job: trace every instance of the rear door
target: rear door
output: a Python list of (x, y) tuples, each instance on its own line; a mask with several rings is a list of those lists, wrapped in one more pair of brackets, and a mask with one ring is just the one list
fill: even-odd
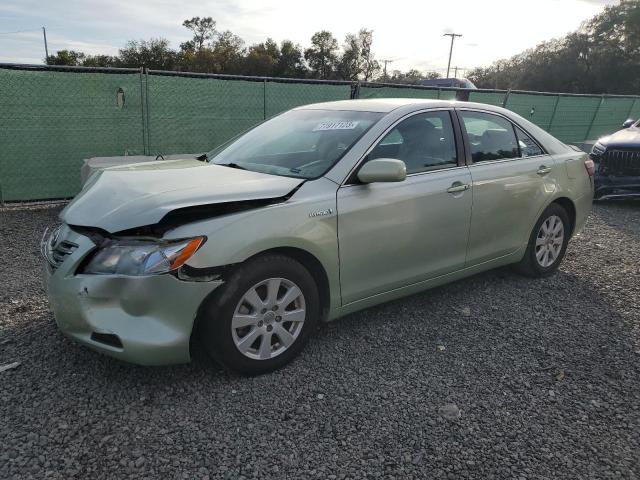
[(504, 116), (479, 110), (459, 109), (458, 114), (464, 135), (473, 187), (473, 204), (466, 266), (471, 266), (510, 254), (526, 244), (533, 226), (541, 209), (546, 205), (556, 190), (553, 158), (545, 152), (534, 139)]
[(370, 151), (361, 164), (376, 158), (396, 158), (404, 161), (407, 167), (407, 178), (404, 182), (360, 184), (353, 177), (338, 189), (337, 200), (341, 287), (344, 305), (349, 303), (464, 268), (471, 208), (470, 173), (465, 165), (459, 129), (450, 110), (432, 110), (409, 115), (394, 125)]

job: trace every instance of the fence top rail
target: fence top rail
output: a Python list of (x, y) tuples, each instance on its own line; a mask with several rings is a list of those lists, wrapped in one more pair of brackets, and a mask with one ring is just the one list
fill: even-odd
[(359, 86), (370, 87), (380, 87), (407, 88), (427, 90), (458, 91), (473, 93), (524, 94), (532, 95), (549, 96), (584, 97), (626, 98), (639, 99), (640, 95), (622, 94), (594, 94), (573, 93), (555, 92), (533, 91), (510, 89), (505, 90), (501, 89), (471, 89), (467, 88), (425, 85), (393, 83), (371, 82), (365, 82), (361, 81)]
[(470, 91), (486, 92), (489, 93), (493, 92), (494, 93), (525, 94), (529, 95), (552, 96), (570, 97), (613, 98), (626, 98), (635, 99), (640, 98), (640, 95), (622, 94), (608, 94), (586, 93), (576, 93), (554, 92), (534, 91), (520, 90), (514, 89), (506, 90), (484, 89), (479, 89)]
[(355, 86), (379, 88), (385, 87), (424, 90), (463, 92), (475, 93), (516, 94), (563, 97), (616, 98), (640, 99), (640, 95), (622, 94), (596, 94), (532, 91), (513, 89), (506, 90), (498, 89), (471, 89), (455, 87), (445, 87), (410, 84), (339, 80), (327, 80), (303, 78), (292, 78), (261, 76), (252, 76), (173, 71), (147, 69), (143, 67), (137, 68), (102, 67), (90, 67), (34, 64), (4, 63), (0, 62), (0, 69), (6, 69), (36, 71), (52, 71), (69, 72), (131, 74), (145, 72), (149, 75), (166, 76), (176, 76), (194, 78), (206, 78), (226, 80), (239, 80), (261, 82), (295, 83), (300, 84), (323, 84), (328, 85)]
[(55, 71), (74, 72), (97, 73), (140, 73), (143, 68), (130, 68), (108, 67), (88, 67), (76, 66), (54, 65), (23, 64), (9, 63), (4, 63), (0, 62), (0, 69), (26, 70), (33, 71)]
[(150, 69), (145, 71), (150, 75), (167, 76), (177, 76), (195, 78), (207, 78), (227, 80), (239, 80), (263, 82), (267, 81), (285, 83), (299, 83), (320, 84), (341, 85), (345, 86), (352, 85), (357, 82), (345, 80), (325, 80), (319, 79), (297, 78), (276, 77), (264, 76), (252, 76), (225, 74), (202, 73), (194, 72), (155, 70)]

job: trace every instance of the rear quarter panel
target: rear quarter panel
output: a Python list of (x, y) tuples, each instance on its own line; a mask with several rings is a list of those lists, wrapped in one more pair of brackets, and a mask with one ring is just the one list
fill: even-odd
[[(576, 211), (576, 215), (574, 229), (574, 234), (580, 232), (583, 227), (592, 208), (593, 194), (593, 178), (588, 175), (584, 163), (588, 158), (587, 153), (575, 151), (569, 148), (566, 153), (555, 155), (557, 164), (564, 166), (564, 170), (565, 178), (559, 182), (561, 188), (558, 190), (558, 197), (565, 197), (570, 199), (574, 204)], [(562, 174), (562, 169), (557, 173)]]

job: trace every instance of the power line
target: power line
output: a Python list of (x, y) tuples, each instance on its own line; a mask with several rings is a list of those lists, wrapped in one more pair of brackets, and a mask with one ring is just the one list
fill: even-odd
[(18, 31), (6, 32), (0, 32), (0, 35), (8, 35), (24, 33), (31, 32), (35, 32), (41, 30), (39, 27), (38, 29), (22, 30)]
[(380, 61), (384, 63), (383, 76), (384, 81), (386, 82), (387, 78), (387, 64), (389, 63), (391, 63), (395, 60), (389, 59), (384, 59)]
[(458, 72), (460, 71), (462, 76), (464, 76), (464, 75), (469, 68), (467, 67), (455, 66), (454, 69), (454, 78), (457, 78)]

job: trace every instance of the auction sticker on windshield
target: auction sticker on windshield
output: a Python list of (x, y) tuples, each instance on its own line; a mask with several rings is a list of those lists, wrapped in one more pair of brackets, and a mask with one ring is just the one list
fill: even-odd
[(338, 122), (322, 122), (317, 125), (313, 130), (314, 131), (339, 130), (346, 130), (355, 129), (359, 122), (357, 121), (342, 121)]

